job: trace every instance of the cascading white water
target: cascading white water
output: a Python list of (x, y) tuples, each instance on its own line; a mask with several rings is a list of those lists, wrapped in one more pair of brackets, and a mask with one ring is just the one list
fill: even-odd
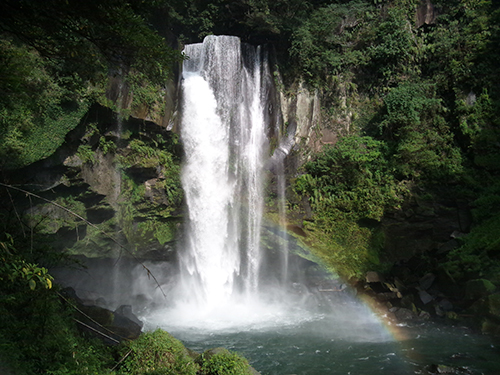
[(258, 51), (246, 46), (244, 53), (239, 38), (226, 36), (209, 36), (200, 44), (187, 45), (184, 51), (189, 58), (184, 64), (182, 79), (183, 101), (183, 116), (181, 124), (181, 136), (185, 148), (186, 158), (182, 178), (189, 214), (186, 246), (181, 256), (181, 266), (184, 271), (184, 281), (192, 292), (188, 295), (207, 308), (213, 308), (227, 301), (236, 292), (252, 293), (257, 289), (260, 258), (260, 235), (263, 204), (263, 157), (267, 143), (261, 99), (261, 63)]
[[(186, 154), (182, 177), (188, 211), (184, 244), (179, 250), (181, 282), (165, 286), (167, 301), (148, 308), (142, 317), (148, 330), (159, 326), (177, 335), (195, 336), (217, 332), (273, 331), (278, 327), (302, 327), (308, 323), (328, 320), (326, 327), (338, 326), (338, 335), (352, 334), (351, 321), (363, 321), (362, 325), (357, 324), (364, 336), (366, 322), (372, 323), (374, 318), (367, 316), (363, 306), (345, 304), (348, 295), (338, 297), (343, 302), (329, 312), (329, 299), (297, 282), (302, 271), (297, 271), (293, 281), (287, 278), (288, 258), (288, 236), (266, 224), (266, 240), (274, 244), (267, 248), (265, 258), (261, 252), (262, 217), (264, 204), (264, 177), (266, 168), (280, 175), (279, 184), (280, 212), (284, 214), (285, 191), (283, 161), (293, 146), (294, 127), (290, 125), (270, 159), (266, 134), (270, 131), (265, 125), (265, 110), (273, 103), (263, 103), (272, 91), (267, 85), (273, 84), (261, 50), (240, 43), (239, 38), (224, 36), (208, 36), (203, 43), (186, 46), (184, 52), (190, 58), (184, 63), (182, 75), (182, 103), (181, 136)], [(276, 237), (284, 237), (281, 246)]]

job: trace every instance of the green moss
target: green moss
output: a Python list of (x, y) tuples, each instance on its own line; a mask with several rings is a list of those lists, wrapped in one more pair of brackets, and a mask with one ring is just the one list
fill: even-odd
[(153, 219), (139, 224), (137, 230), (139, 236), (146, 241), (154, 238), (156, 240), (162, 245), (175, 239), (176, 231), (176, 221), (163, 222), (159, 221)]
[(138, 375), (142, 374), (173, 375), (196, 375), (199, 367), (189, 355), (188, 351), (179, 340), (176, 339), (168, 333), (160, 329), (155, 331), (143, 333), (139, 338), (124, 345), (121, 350), (123, 356), (129, 353), (119, 369), (119, 374), (127, 374)]
[(117, 216), (117, 221), (121, 227), (124, 234), (132, 248), (138, 251), (156, 242), (162, 245), (175, 239), (177, 232), (177, 225), (180, 219), (172, 216), (172, 211), (176, 209), (176, 205), (172, 206), (152, 201), (145, 196), (145, 188), (144, 184), (139, 184), (124, 172), (122, 176), (121, 196), (119, 200), (119, 208)]
[(116, 221), (114, 218), (104, 222), (96, 226), (87, 226), (84, 238), (79, 238), (75, 245), (65, 250), (68, 255), (84, 255), (87, 257), (104, 257), (108, 256), (110, 257), (117, 256), (121, 250), (117, 244), (111, 239), (113, 238), (117, 239), (116, 227), (115, 226)]
[(250, 375), (252, 374), (250, 366), (247, 360), (243, 357), (235, 353), (222, 348), (205, 351), (197, 360), (201, 367), (200, 375)]
[(153, 168), (161, 165), (166, 167), (170, 167), (175, 164), (173, 161), (173, 157), (171, 153), (160, 147), (160, 145), (152, 139), (150, 144), (141, 139), (132, 139), (129, 143), (128, 147), (130, 152), (120, 157), (120, 161), (124, 167), (138, 166), (144, 168)]
[[(69, 212), (50, 203), (35, 206), (27, 215), (31, 226), (36, 228), (41, 233), (48, 234), (55, 233), (60, 229), (64, 227), (72, 229), (77, 228), (83, 224), (82, 220)], [(53, 202), (86, 219), (86, 212), (84, 203), (78, 200), (74, 197), (59, 197)]]

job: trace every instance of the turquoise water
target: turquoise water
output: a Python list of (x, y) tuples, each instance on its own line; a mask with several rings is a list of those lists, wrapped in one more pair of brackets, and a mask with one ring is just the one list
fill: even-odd
[(274, 375), (312, 375), (335, 374), (370, 375), (385, 375), (428, 374), (431, 365), (443, 365), (455, 367), (459, 374), (473, 374), (496, 375), (500, 374), (500, 344), (491, 337), (477, 334), (463, 327), (445, 326), (429, 322), (406, 326), (392, 327), (390, 331), (397, 331), (398, 341), (385, 326), (377, 324), (370, 318), (367, 322), (359, 321), (355, 324), (346, 320), (338, 321), (339, 316), (317, 315), (311, 318), (280, 325), (276, 320), (274, 324), (256, 325), (244, 327), (212, 330), (208, 327), (178, 328), (168, 325), (163, 327), (185, 343), (190, 349), (200, 352), (213, 347), (224, 347), (244, 355), (250, 362), (252, 366), (263, 374)]

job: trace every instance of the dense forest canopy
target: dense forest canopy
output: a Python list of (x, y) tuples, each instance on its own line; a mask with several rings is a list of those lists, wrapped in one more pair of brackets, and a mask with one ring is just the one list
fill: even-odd
[[(303, 156), (309, 160), (290, 180), (288, 207), (300, 211), (305, 200), (313, 212), (302, 225), (309, 235), (308, 240), (325, 262), (336, 266), (343, 277), (362, 277), (367, 270), (389, 271), (393, 261), (385, 252), (380, 224), (386, 215), (404, 211), (409, 199), (459, 201), (471, 208), (473, 218), (470, 233), (458, 240), (458, 247), (432, 261), (425, 253), (421, 256), (459, 283), (481, 276), (500, 286), (500, 132), (500, 4), (490, 0), (104, 0), (4, 0), (0, 2), (0, 173), (11, 171), (47, 158), (63, 143), (67, 134), (81, 123), (94, 103), (118, 111), (117, 105), (105, 97), (110, 78), (118, 76), (129, 85), (137, 100), (148, 103), (162, 91), (183, 57), (180, 51), (184, 43), (199, 42), (209, 34), (239, 35), (245, 43), (272, 45), (284, 84), (283, 93), (292, 97), (299, 81), (321, 96), (321, 126), (339, 135), (337, 144)], [(81, 338), (52, 288), (52, 277), (40, 262), (59, 257), (35, 230), (24, 225), (9, 193), (5, 193), (1, 215), (0, 250), (0, 355), (11, 357), (28, 374), (104, 373), (113, 365), (113, 354), (96, 343), (89, 343)], [(121, 159), (125, 167), (138, 164), (143, 168), (160, 160), (163, 166), (173, 164), (164, 187), (170, 201), (180, 205), (179, 169), (163, 138), (151, 141), (165, 149), (154, 149), (138, 138), (129, 142), (133, 153)], [(129, 179), (123, 185), (128, 203), (133, 201), (138, 190)], [(99, 147), (113, 151), (117, 146), (107, 139)], [(90, 160), (95, 149), (84, 146)]]

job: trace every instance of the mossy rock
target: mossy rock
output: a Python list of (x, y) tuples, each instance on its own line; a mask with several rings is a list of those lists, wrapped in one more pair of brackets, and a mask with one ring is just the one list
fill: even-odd
[(235, 353), (223, 348), (216, 348), (205, 351), (195, 360), (201, 367), (200, 375), (255, 375), (259, 373), (253, 369), (245, 358)]
[(484, 279), (477, 279), (475, 280), (471, 280), (466, 283), (466, 299), (471, 299), (469, 300), (478, 299), (484, 297), (494, 292), (496, 288), (496, 286), (488, 280)]
[[(89, 331), (89, 333), (101, 339), (104, 338), (106, 343), (114, 344), (125, 339), (131, 340), (136, 339), (141, 335), (141, 327), (142, 326), (123, 315), (98, 306), (91, 306), (79, 305), (79, 312), (75, 315), (86, 325), (80, 328)], [(108, 340), (110, 336), (112, 340)]]
[(123, 346), (120, 351), (123, 357), (127, 356), (120, 368), (119, 374), (129, 374), (138, 375), (143, 374), (174, 375), (196, 375), (199, 370), (199, 365), (194, 362), (189, 352), (180, 341), (161, 329), (157, 329), (156, 331), (144, 333), (136, 340), (129, 342)]

